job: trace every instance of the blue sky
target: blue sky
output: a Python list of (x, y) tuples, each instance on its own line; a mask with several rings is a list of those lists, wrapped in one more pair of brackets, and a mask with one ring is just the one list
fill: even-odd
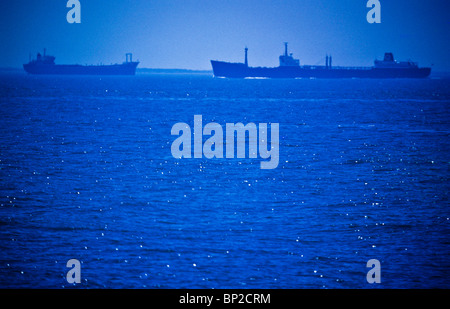
[(48, 53), (54, 55), (57, 63), (71, 63), (90, 64), (123, 62), (126, 52), (132, 52), (134, 59), (141, 60), (139, 67), (160, 68), (210, 69), (210, 60), (243, 61), (245, 45), (249, 48), (249, 64), (253, 66), (278, 66), (278, 57), (283, 51), (283, 42), (289, 42), (290, 50), (304, 64), (315, 64), (324, 63), (325, 54), (333, 54), (333, 65), (371, 66), (375, 58), (382, 58), (385, 51), (393, 52), (397, 59), (418, 61), (421, 66), (434, 65), (435, 70), (450, 70), (450, 41), (450, 0), (381, 0), (381, 24), (369, 24), (366, 20), (366, 0), (139, 0), (118, 1), (81, 0), (81, 24), (69, 24), (66, 20), (66, 0), (11, 0), (0, 2), (0, 40), (2, 48), (0, 54), (0, 67), (19, 67), (28, 60), (30, 53), (34, 54), (46, 47)]

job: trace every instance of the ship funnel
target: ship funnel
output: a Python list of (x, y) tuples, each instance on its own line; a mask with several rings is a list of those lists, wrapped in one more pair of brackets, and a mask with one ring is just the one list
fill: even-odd
[(285, 55), (287, 58), (288, 54), (288, 42), (283, 43), (285, 44)]

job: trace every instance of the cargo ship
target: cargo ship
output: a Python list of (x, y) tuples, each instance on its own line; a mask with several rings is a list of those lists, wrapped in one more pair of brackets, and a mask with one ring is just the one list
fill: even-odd
[(38, 52), (36, 59), (30, 59), (29, 63), (23, 65), (25, 71), (31, 74), (48, 75), (135, 75), (136, 69), (139, 62), (133, 62), (131, 53), (126, 53), (126, 61), (121, 64), (102, 65), (86, 65), (72, 64), (74, 65), (55, 64), (55, 57), (47, 55), (45, 49), (43, 55)]
[(285, 49), (284, 54), (279, 57), (279, 67), (250, 67), (248, 64), (248, 47), (245, 48), (245, 58), (244, 63), (233, 63), (221, 61), (211, 60), (213, 71), (215, 77), (240, 78), (340, 78), (425, 78), (429, 76), (431, 72), (431, 68), (420, 68), (416, 62), (408, 61), (397, 62), (394, 58), (393, 53), (385, 53), (383, 60), (375, 60), (373, 67), (345, 67), (332, 65), (332, 56), (326, 56), (325, 61), (325, 65), (300, 65), (300, 61), (294, 58), (292, 53), (288, 54), (288, 43), (285, 43)]

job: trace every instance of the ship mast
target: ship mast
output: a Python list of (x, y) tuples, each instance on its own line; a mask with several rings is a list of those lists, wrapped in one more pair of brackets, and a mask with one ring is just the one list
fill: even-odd
[(248, 49), (249, 48), (245, 47), (245, 66), (248, 66)]
[(132, 53), (126, 53), (126, 60), (127, 64), (129, 61), (131, 64), (132, 60)]

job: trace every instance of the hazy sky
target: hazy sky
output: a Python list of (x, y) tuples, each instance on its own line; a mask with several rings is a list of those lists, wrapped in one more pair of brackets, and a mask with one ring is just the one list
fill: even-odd
[(0, 4), (0, 67), (19, 67), (29, 59), (29, 55), (47, 48), (47, 53), (56, 56), (56, 63), (65, 64), (77, 63), (84, 64), (113, 63), (124, 61), (126, 52), (133, 52), (133, 57), (141, 62), (139, 67), (162, 68), (210, 69), (210, 59), (243, 62), (245, 45), (249, 48), (249, 66), (278, 66), (278, 56), (284, 51), (283, 42), (289, 42), (290, 50), (304, 64), (323, 64), (326, 53), (333, 55), (333, 65), (371, 66), (375, 58), (382, 58), (385, 51), (392, 51), (398, 60), (412, 59), (422, 66), (434, 65), (435, 70), (450, 70), (450, 0), (381, 0), (381, 24), (369, 24), (365, 17), (369, 10), (366, 6), (367, 0), (121, 0), (81, 0), (81, 24), (69, 24), (66, 19), (67, 11), (66, 0), (2, 0)]

